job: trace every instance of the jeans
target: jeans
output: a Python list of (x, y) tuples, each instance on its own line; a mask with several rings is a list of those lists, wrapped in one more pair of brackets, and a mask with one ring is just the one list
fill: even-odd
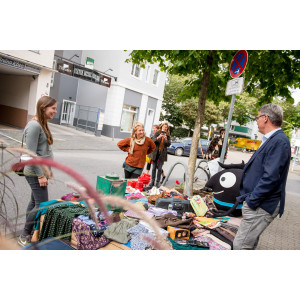
[[(159, 183), (161, 178), (162, 171), (162, 167), (164, 163), (163, 161), (159, 160), (159, 157), (158, 160), (153, 161), (152, 164), (152, 177), (151, 181), (154, 182), (155, 182), (155, 178), (156, 179), (156, 183)], [(156, 175), (156, 171), (157, 169), (157, 173)]]
[(279, 213), (279, 204), (272, 215), (267, 212), (260, 207), (255, 210), (251, 210), (245, 201), (243, 205), (242, 210), (243, 218), (233, 243), (233, 250), (253, 250), (257, 247), (259, 237), (262, 233), (269, 225)]
[(38, 177), (29, 176), (25, 176), (26, 179), (31, 188), (32, 192), (31, 195), (31, 199), (28, 205), (26, 215), (26, 220), (24, 228), (22, 234), (23, 236), (30, 235), (32, 231), (34, 225), (34, 221), (37, 211), (39, 207), (40, 203), (48, 201), (48, 191), (47, 186), (43, 187), (42, 188), (39, 184)]

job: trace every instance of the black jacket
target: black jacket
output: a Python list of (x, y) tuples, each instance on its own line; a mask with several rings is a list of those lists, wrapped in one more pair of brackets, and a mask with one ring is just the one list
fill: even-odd
[[(162, 133), (159, 131), (157, 131), (152, 138), (152, 139), (156, 146), (155, 150), (152, 153), (148, 155), (149, 158), (153, 160), (156, 160), (156, 157), (159, 150), (158, 149), (162, 138), (157, 139), (157, 137)], [(164, 140), (163, 142), (163, 146), (160, 153), (159, 159), (162, 161), (167, 161), (167, 149), (171, 144), (171, 142), (170, 135), (167, 135), (167, 139), (166, 141)]]

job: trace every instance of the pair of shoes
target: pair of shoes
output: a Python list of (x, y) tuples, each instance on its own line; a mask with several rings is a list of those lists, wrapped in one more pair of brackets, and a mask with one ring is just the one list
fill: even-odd
[(154, 182), (149, 182), (151, 183), (142, 190), (147, 191), (151, 190), (154, 185)]
[(161, 185), (164, 181), (166, 177), (167, 176), (163, 176), (161, 181), (160, 183)]
[(30, 236), (26, 236), (20, 235), (18, 239), (18, 244), (23, 247), (27, 246), (31, 244), (30, 239), (31, 241)]

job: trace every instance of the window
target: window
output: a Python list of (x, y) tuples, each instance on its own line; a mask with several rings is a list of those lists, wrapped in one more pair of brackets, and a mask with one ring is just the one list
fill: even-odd
[(136, 107), (131, 106), (127, 105), (124, 105), (123, 107), (121, 123), (121, 129), (120, 127), (121, 132), (131, 132), (133, 127), (134, 122), (138, 119), (137, 118), (138, 108)]
[[(54, 80), (55, 72), (52, 72), (51, 77), (50, 83), (50, 87), (53, 87), (54, 83)], [(53, 60), (53, 67), (51, 68), (56, 69), (56, 60)]]
[(141, 78), (141, 75), (142, 71), (140, 66), (135, 64), (132, 65), (131, 75), (137, 78)]
[(154, 85), (158, 85), (159, 70), (155, 69), (154, 71), (153, 82)]
[(150, 66), (147, 66), (146, 75), (146, 82), (149, 82), (150, 76)]

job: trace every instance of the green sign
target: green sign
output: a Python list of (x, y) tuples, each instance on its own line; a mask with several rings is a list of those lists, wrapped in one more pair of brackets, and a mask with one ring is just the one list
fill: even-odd
[(86, 58), (86, 62), (85, 66), (88, 68), (93, 69), (94, 63), (94, 59), (88, 57)]

